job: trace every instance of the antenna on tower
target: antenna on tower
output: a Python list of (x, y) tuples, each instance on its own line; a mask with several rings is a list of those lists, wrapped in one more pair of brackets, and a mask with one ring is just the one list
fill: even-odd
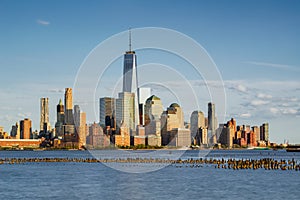
[(129, 51), (131, 51), (131, 28), (129, 26)]

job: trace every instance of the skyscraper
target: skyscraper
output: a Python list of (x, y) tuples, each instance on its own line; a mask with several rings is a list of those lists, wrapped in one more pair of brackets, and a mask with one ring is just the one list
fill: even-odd
[(173, 140), (175, 135), (171, 135), (171, 131), (174, 129), (184, 129), (184, 120), (183, 115), (184, 117), (181, 107), (176, 103), (172, 103), (167, 109), (167, 110), (162, 113), (161, 118), (161, 123), (162, 133), (161, 131), (162, 139), (162, 145), (167, 145)]
[(260, 141), (260, 128), (257, 126), (253, 126), (252, 128), (252, 132), (253, 131), (255, 135), (256, 141)]
[(57, 106), (57, 120), (55, 126), (56, 135), (60, 137), (63, 136), (63, 126), (65, 121), (64, 106), (61, 99), (60, 98), (59, 104)]
[(267, 142), (269, 141), (269, 124), (267, 123), (265, 123), (261, 125), (260, 128), (260, 140)]
[(133, 93), (125, 92), (121, 92), (120, 94), (119, 92), (119, 97), (120, 98), (116, 99), (116, 119), (118, 127), (120, 128), (121, 124), (122, 124), (130, 129), (130, 131), (135, 131), (135, 120), (134, 122), (135, 116), (135, 94)]
[(145, 125), (145, 105), (146, 101), (151, 95), (151, 88), (138, 88), (139, 100), (139, 119), (140, 125)]
[(104, 98), (100, 98), (99, 102), (100, 114), (100, 125), (104, 127), (110, 126), (110, 128), (116, 128), (115, 118), (115, 99), (110, 97), (102, 97)]
[(74, 125), (73, 112), (73, 101), (72, 92), (72, 88), (66, 88), (65, 91), (65, 124), (68, 125)]
[(49, 115), (49, 99), (47, 98), (41, 98), (40, 101), (40, 130), (43, 131), (50, 131), (51, 127), (50, 128)]
[[(74, 117), (74, 122), (76, 129), (80, 126), (80, 109), (79, 105), (74, 105), (74, 112), (73, 119)], [(78, 133), (78, 130), (77, 131)]]
[(163, 112), (163, 106), (160, 98), (154, 95), (153, 95), (147, 99), (144, 108), (145, 106), (145, 112), (144, 116), (145, 120), (145, 125), (148, 125), (151, 121), (160, 120), (161, 116), (161, 115)]
[(18, 122), (16, 122), (16, 124), (12, 126), (11, 133), (10, 134), (11, 136), (17, 138), (15, 139), (20, 139), (20, 126)]
[(214, 104), (210, 102), (208, 104), (208, 126), (210, 142), (213, 144), (215, 144), (217, 141), (216, 134), (215, 134), (217, 127), (217, 120), (215, 114), (215, 104)]
[(20, 139), (32, 139), (32, 124), (30, 119), (26, 118), (25, 119), (20, 121)]
[(153, 95), (147, 99), (144, 107), (145, 112), (144, 116), (145, 122), (145, 130), (146, 134), (148, 137), (148, 144), (150, 145), (157, 146), (161, 146), (161, 116), (163, 112), (163, 106), (160, 98), (154, 95)]
[(79, 140), (79, 147), (86, 146), (87, 127), (86, 122), (86, 113), (84, 112), (80, 112), (80, 117), (78, 130)]
[(139, 122), (139, 103), (138, 84), (137, 67), (136, 56), (135, 51), (131, 51), (131, 32), (129, 29), (129, 51), (127, 51), (124, 55), (123, 77), (123, 92), (134, 93), (135, 99), (135, 106), (134, 110), (135, 114), (135, 120), (134, 118), (135, 125), (141, 124)]
[(190, 128), (192, 137), (194, 137), (199, 133), (199, 129), (200, 127), (203, 128), (205, 127), (205, 120), (204, 113), (200, 111), (195, 111), (191, 114), (190, 121)]

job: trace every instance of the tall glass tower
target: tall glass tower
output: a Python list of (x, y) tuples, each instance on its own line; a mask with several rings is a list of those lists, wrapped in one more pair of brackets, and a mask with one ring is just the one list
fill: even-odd
[(136, 125), (140, 124), (139, 121), (139, 111), (138, 107), (139, 103), (138, 84), (137, 67), (136, 56), (135, 51), (131, 51), (131, 31), (129, 28), (129, 51), (127, 51), (124, 55), (123, 77), (123, 92), (125, 92), (134, 93), (135, 109), (135, 118), (134, 120)]
[(215, 113), (215, 104), (211, 102), (209, 102), (208, 105), (208, 129), (210, 133), (209, 136), (210, 134), (211, 139), (211, 143), (213, 144), (217, 143), (216, 128), (217, 130), (217, 119)]

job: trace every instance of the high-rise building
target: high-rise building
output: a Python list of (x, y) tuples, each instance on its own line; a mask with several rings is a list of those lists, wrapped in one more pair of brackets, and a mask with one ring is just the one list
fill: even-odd
[(65, 143), (66, 147), (70, 147), (74, 148), (80, 147), (78, 146), (79, 138), (78, 131), (76, 131), (75, 123), (74, 122), (73, 109), (73, 105), (72, 88), (66, 88), (65, 91), (65, 107), (64, 105), (65, 111), (65, 121), (63, 127), (63, 139)]
[(191, 134), (189, 129), (181, 128), (175, 128), (170, 131), (170, 136), (169, 140), (170, 140), (168, 145), (172, 146), (181, 147), (187, 147), (191, 145)]
[(256, 140), (257, 141), (255, 142), (260, 141), (260, 130), (258, 126), (253, 126), (252, 129), (253, 133), (254, 132)]
[(163, 106), (160, 98), (154, 95), (153, 95), (147, 99), (145, 103), (144, 110), (144, 114), (145, 124), (146, 126), (151, 123), (151, 121), (161, 120), (160, 119), (163, 112)]
[(116, 127), (116, 121), (115, 123), (116, 118), (115, 114), (116, 110), (115, 105), (115, 99), (110, 97), (103, 97), (105, 98), (100, 98), (99, 103), (100, 113), (100, 125), (103, 127), (108, 127), (115, 129)]
[(64, 106), (61, 99), (60, 98), (59, 103), (57, 106), (57, 121), (63, 123), (64, 123), (65, 119), (64, 120), (65, 116), (64, 111)]
[(49, 120), (49, 99), (47, 98), (41, 98), (40, 101), (40, 130), (43, 131), (50, 131), (51, 129), (50, 123)]
[(60, 137), (64, 136), (63, 135), (63, 126), (65, 121), (64, 106), (61, 99), (60, 98), (59, 104), (57, 106), (57, 120), (55, 126), (56, 135)]
[(199, 144), (202, 145), (206, 145), (208, 144), (207, 131), (207, 127), (200, 127), (199, 130), (199, 137), (200, 135), (199, 140)]
[(194, 111), (191, 115), (190, 120), (190, 124), (191, 136), (194, 137), (198, 134), (199, 130), (200, 127), (205, 128), (205, 117), (203, 112), (199, 111)]
[(139, 119), (140, 125), (145, 125), (145, 105), (146, 101), (151, 95), (151, 88), (138, 88), (139, 100)]
[(94, 123), (89, 126), (89, 136), (88, 134), (86, 143), (89, 145), (90, 145), (95, 148), (99, 148), (106, 147), (110, 145), (110, 140), (108, 136), (103, 133), (103, 129), (102, 128), (99, 124), (94, 122)]
[(219, 124), (219, 126), (216, 132), (217, 132), (219, 136), (218, 141), (220, 143), (228, 148), (232, 148), (235, 140), (235, 126), (233, 122), (234, 121), (236, 120), (232, 119), (225, 124)]
[(12, 126), (12, 127), (10, 135), (16, 139), (20, 139), (20, 126), (18, 122), (16, 122), (16, 124)]
[(260, 128), (260, 140), (267, 142), (269, 141), (269, 124), (267, 123), (265, 123), (261, 125)]
[(80, 125), (80, 112), (81, 114), (79, 105), (74, 105), (74, 115), (73, 113), (74, 124), (76, 128), (77, 129)]
[(86, 134), (87, 136), (86, 132), (87, 128), (86, 121), (86, 114), (85, 112), (81, 112), (80, 115), (78, 131), (79, 139), (79, 147), (86, 146)]
[(73, 112), (73, 101), (72, 92), (72, 88), (66, 88), (65, 91), (65, 125), (74, 125)]
[(237, 130), (236, 120), (234, 118), (230, 118), (232, 119), (228, 121), (227, 124), (228, 127), (232, 127), (235, 133)]
[(32, 124), (30, 119), (26, 118), (25, 119), (20, 121), (20, 139), (32, 139)]
[(227, 133), (227, 138), (226, 145), (229, 147), (227, 148), (232, 148), (233, 146), (233, 144), (235, 136), (235, 130), (233, 125), (229, 125), (229, 127), (228, 125), (226, 129)]
[(130, 140), (131, 140), (130, 134), (130, 130), (126, 124), (124, 123), (122, 123), (120, 127), (120, 129), (119, 134), (114, 136), (115, 138), (115, 146), (130, 146), (131, 144)]
[(138, 85), (137, 66), (137, 61), (135, 51), (131, 51), (131, 32), (129, 29), (129, 51), (127, 51), (124, 55), (123, 77), (123, 92), (132, 93), (134, 93), (135, 105), (135, 116), (134, 121), (135, 125), (141, 124), (139, 122), (139, 102)]
[(217, 142), (218, 142), (222, 144), (227, 144), (227, 124), (222, 124), (224, 123), (220, 124), (219, 125), (219, 126), (216, 131), (216, 135), (218, 135), (219, 136)]
[(116, 99), (116, 119), (117, 125), (120, 129), (120, 125), (122, 124), (128, 128), (129, 128), (131, 132), (135, 132), (135, 94), (133, 93), (125, 92), (121, 92), (120, 94), (119, 92), (119, 97), (120, 98)]
[(162, 113), (161, 118), (161, 124), (162, 132), (161, 130), (162, 138), (162, 145), (168, 145), (171, 140), (172, 139), (171, 134), (172, 129), (183, 129), (184, 127), (184, 120), (183, 116), (184, 116), (181, 108), (177, 103), (173, 103), (167, 109), (167, 110)]
[(217, 121), (215, 113), (215, 104), (214, 104), (210, 102), (208, 104), (208, 129), (210, 133), (209, 135), (210, 141), (210, 143), (215, 144), (217, 142), (217, 138), (215, 132), (216, 134), (217, 124), (218, 124)]
[(80, 111), (80, 106), (78, 105), (74, 105), (74, 113), (73, 118), (74, 116), (75, 131), (76, 135), (78, 135), (79, 148), (86, 145), (86, 131), (87, 127), (86, 122), (86, 113)]

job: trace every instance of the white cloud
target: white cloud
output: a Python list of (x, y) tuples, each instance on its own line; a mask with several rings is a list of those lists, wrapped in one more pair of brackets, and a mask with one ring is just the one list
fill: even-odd
[(250, 118), (252, 115), (249, 113), (244, 113), (239, 116), (242, 118)]
[(289, 109), (283, 109), (282, 112), (284, 114), (293, 114), (291, 115), (296, 114), (299, 112), (297, 110), (292, 108), (287, 108)]
[(265, 105), (269, 103), (269, 101), (259, 100), (253, 100), (253, 102), (252, 100), (250, 104), (254, 106), (256, 106)]
[(272, 95), (261, 93), (257, 94), (257, 97), (263, 99), (271, 99), (272, 97)]
[(55, 93), (64, 93), (64, 90), (62, 89), (49, 89), (48, 92)]
[(270, 63), (266, 62), (260, 62), (252, 61), (248, 61), (243, 63), (250, 64), (260, 66), (269, 67), (281, 69), (286, 69), (297, 70), (296, 66), (289, 65), (283, 64)]
[(293, 102), (297, 102), (298, 100), (298, 99), (294, 97), (295, 98), (291, 98), (290, 101)]
[(37, 21), (36, 19), (37, 24), (45, 26), (47, 26), (51, 23), (48, 21), (42, 20), (38, 19)]
[(28, 112), (26, 113), (19, 113), (18, 112), (17, 117), (25, 118), (27, 118), (31, 117), (32, 113)]
[(276, 114), (279, 113), (279, 109), (272, 107), (271, 106), (270, 111), (272, 114)]
[(247, 92), (247, 88), (243, 85), (239, 84), (240, 85), (237, 85), (236, 89), (241, 92)]

